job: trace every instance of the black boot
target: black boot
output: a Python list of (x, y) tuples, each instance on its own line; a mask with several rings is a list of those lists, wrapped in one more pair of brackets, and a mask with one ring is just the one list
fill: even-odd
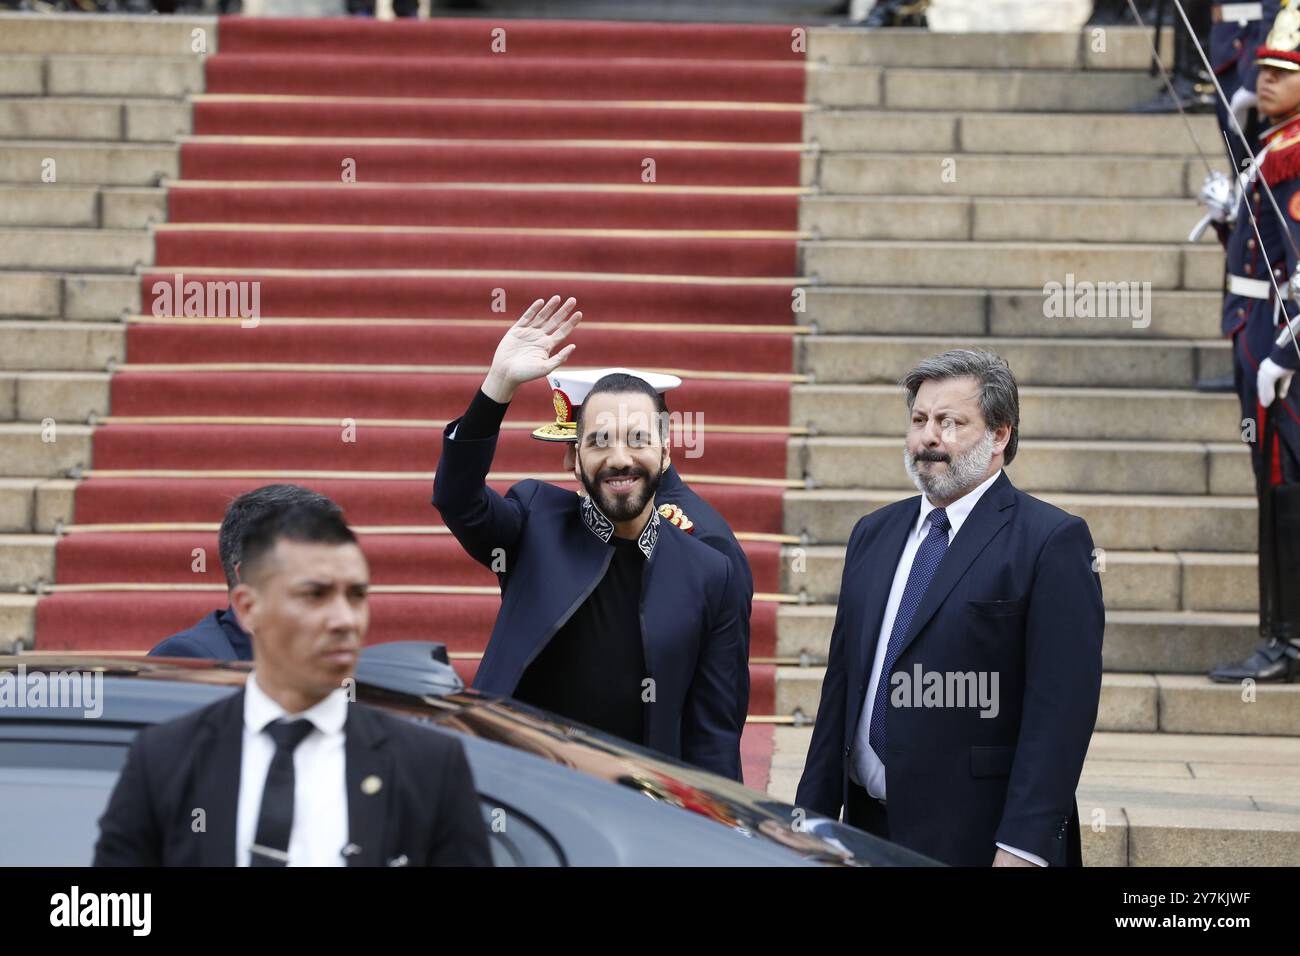
[(1174, 95), (1164, 85), (1153, 98), (1128, 108), (1127, 112), (1149, 114), (1178, 112), (1181, 105), (1182, 110), (1189, 113), (1205, 113), (1214, 111), (1214, 89), (1211, 83), (1199, 79), (1175, 75), (1170, 77)]
[(1250, 656), (1243, 661), (1221, 665), (1210, 672), (1209, 677), (1216, 682), (1237, 683), (1249, 679), (1257, 683), (1288, 683), (1300, 680), (1300, 649), (1290, 643), (1273, 639), (1255, 650)]
[(1126, 25), (1132, 23), (1132, 15), (1125, 0), (1097, 0), (1092, 14), (1086, 25)]
[(886, 27), (924, 25), (923, 9), (925, 4), (916, 0), (879, 0), (863, 23), (864, 27)]

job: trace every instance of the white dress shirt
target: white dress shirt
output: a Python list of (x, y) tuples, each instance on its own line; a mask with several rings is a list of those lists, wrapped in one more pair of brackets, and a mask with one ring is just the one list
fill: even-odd
[[(929, 517), (936, 508), (923, 494), (917, 521), (907, 539), (896, 569), (878, 636), (868, 685), (855, 735), (849, 771), (851, 780), (866, 789), (869, 795), (880, 800), (886, 800), (886, 779), (885, 766), (870, 745), (869, 738), (870, 723), (889, 640), (916, 554), (929, 531)], [(1000, 470), (944, 509), (949, 521), (948, 539), (950, 545), (982, 496), (1002, 474)], [(1040, 865), (1046, 865), (1046, 861), (1033, 855), (1007, 847), (1002, 848)]]
[(266, 778), (275, 750), (275, 742), (264, 729), (274, 721), (301, 718), (309, 720), (314, 726), (294, 751), (294, 810), (288, 850), (288, 866), (344, 866), (342, 851), (349, 839), (344, 728), (348, 704), (347, 690), (341, 687), (301, 714), (289, 714), (260, 688), (253, 673), (245, 683), (244, 720), (236, 832), (236, 866), (249, 866)]

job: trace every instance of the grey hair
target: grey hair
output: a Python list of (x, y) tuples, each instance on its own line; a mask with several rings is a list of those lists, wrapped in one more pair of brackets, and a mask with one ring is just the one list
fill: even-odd
[(917, 393), (924, 382), (964, 377), (974, 378), (979, 383), (981, 412), (989, 429), (1010, 425), (1010, 437), (1004, 452), (1004, 463), (1010, 465), (1017, 451), (1020, 414), (1017, 382), (1006, 361), (996, 353), (975, 349), (954, 349), (927, 358), (918, 363), (900, 382), (907, 392), (907, 403), (909, 410), (913, 407)]

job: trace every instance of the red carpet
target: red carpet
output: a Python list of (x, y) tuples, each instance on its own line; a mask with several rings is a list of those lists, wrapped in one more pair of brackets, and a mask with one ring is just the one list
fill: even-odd
[[(269, 325), (246, 329), (237, 324), (191, 326), (135, 325), (128, 330), (128, 360), (133, 363), (168, 363), (193, 361), (196, 351), (207, 362), (283, 362), (361, 364), (425, 364), (486, 366), (506, 329), (502, 326), (435, 327), (414, 325)], [(690, 348), (662, 357), (675, 367), (705, 371), (727, 369), (738, 351), (746, 354), (746, 372), (790, 373), (792, 366), (792, 342), (789, 334), (747, 334), (699, 332), (689, 334)], [(616, 365), (639, 366), (664, 343), (666, 333), (578, 327), (569, 341), (577, 345), (572, 361), (576, 365), (588, 358)], [(550, 402), (534, 408), (540, 415)]]
[[(596, 49), (609, 57), (628, 58), (788, 61), (802, 64), (805, 56), (793, 48), (791, 28), (780, 26), (644, 23), (608, 21), (510, 20), (504, 28), (507, 53), (512, 57), (572, 58), (585, 59)], [(276, 55), (327, 54), (338, 57), (381, 53), (388, 57), (496, 56), (490, 45), (499, 24), (485, 20), (461, 19), (385, 22), (361, 19), (267, 19), (225, 18), (220, 25), (220, 50), (227, 53)], [(670, 62), (663, 69), (674, 69)]]
[(217, 268), (421, 269), (504, 269), (724, 276), (792, 276), (796, 270), (795, 248), (790, 241), (747, 239), (695, 239), (617, 236), (542, 236), (501, 231), (478, 234), (402, 231), (391, 227), (382, 231), (329, 230), (320, 226), (310, 230), (164, 230), (156, 235), (156, 267), (163, 268), (201, 264)]
[(446, 186), (419, 188), (383, 185), (359, 189), (323, 184), (291, 189), (278, 186), (194, 187), (174, 188), (168, 193), (170, 223), (224, 222), (566, 229), (682, 229), (791, 231), (797, 229), (797, 197), (784, 195), (708, 194), (638, 189), (631, 191), (560, 189), (476, 189)]
[[(127, 331), (126, 366), (111, 380), (111, 421), (95, 427), (90, 476), (76, 486), (74, 524), (216, 524), (235, 494), (301, 471), (336, 475), (294, 479), (338, 500), (361, 535), (376, 587), (494, 587), (494, 579), (445, 534), (396, 534), (382, 529), (440, 527), (428, 476), (437, 468), (439, 428), (421, 423), (448, 420), (463, 412), (504, 329), (533, 299), (555, 293), (577, 296), (588, 323), (575, 334), (574, 365), (672, 368), (700, 372), (669, 398), (674, 413), (703, 415), (704, 455), (694, 459), (679, 444), (673, 455), (683, 475), (785, 479), (788, 437), (734, 431), (735, 426), (790, 426), (792, 292), (800, 271), (797, 243), (805, 64), (788, 28), (507, 20), (504, 53), (494, 53), (491, 21), (461, 20), (384, 23), (351, 19), (292, 21), (225, 18), (181, 158), (182, 183), (168, 190), (169, 227), (156, 232), (156, 266), (141, 279), (143, 313), (154, 314), (154, 285), (187, 268), (191, 279), (259, 281), (260, 317), (307, 320), (289, 324), (133, 323)], [(225, 602), (221, 591), (167, 591), (162, 585), (222, 584), (215, 532), (164, 529), (65, 534), (57, 544), (56, 592), (37, 604), (37, 648), (145, 649)], [(432, 639), (446, 642), (470, 680), (500, 604), (495, 594), (375, 593), (371, 640)], [(742, 535), (783, 533), (782, 486), (694, 483)], [(506, 428), (494, 468), (499, 472), (559, 472), (562, 450)], [(742, 742), (747, 782), (767, 785), (772, 726), (750, 725)], [(779, 543), (746, 541), (758, 593), (781, 591)], [(506, 421), (540, 423), (554, 414), (545, 384), (522, 388)], [(754, 603), (752, 658), (775, 657), (777, 603)], [(774, 712), (775, 665), (753, 663), (751, 714)], [(132, 423), (128, 419), (166, 416), (234, 418), (265, 423)], [(58, 585), (152, 584), (143, 592), (58, 592)], [(475, 320), (489, 324), (330, 323), (327, 319)], [(182, 471), (180, 477), (112, 477), (100, 471)], [(355, 441), (342, 441), (342, 420), (360, 419)], [(185, 369), (202, 363), (237, 364), (234, 370)], [(207, 568), (193, 570), (195, 548), (205, 549)], [(365, 419), (408, 423), (388, 428)]]
[[(558, 279), (523, 277), (500, 273), (472, 276), (335, 275), (321, 272), (296, 276), (258, 275), (256, 268), (239, 273), (217, 272), (202, 275), (203, 281), (259, 280), (263, 317), (369, 317), (503, 319), (502, 312), (493, 311), (494, 302), (504, 302), (508, 315), (517, 318), (533, 300), (546, 294), (537, 290), (562, 283), (566, 294), (577, 297), (588, 320), (646, 323), (793, 324), (791, 284), (775, 283), (756, 286), (706, 282), (676, 283), (583, 277)], [(176, 273), (158, 269), (141, 277), (141, 290), (147, 313), (158, 282), (174, 285)], [(667, 345), (680, 344), (680, 338), (673, 337)]]
[[(440, 443), (441, 430), (357, 426), (352, 441), (345, 439), (343, 427), (313, 426), (208, 425), (106, 425), (94, 430), (93, 459), (96, 469), (235, 469), (381, 471), (416, 471), (421, 463), (430, 471)], [(786, 439), (782, 436), (705, 432), (692, 435), (686, 449), (671, 434), (672, 454), (678, 458), (679, 472), (719, 475), (731, 474), (784, 479), (786, 472)], [(504, 472), (561, 471), (560, 453), (553, 445), (534, 440), (526, 430), (505, 430), (499, 439), (493, 469)]]
[[(76, 494), (76, 523), (95, 524), (139, 521), (160, 522), (219, 522), (228, 502), (244, 491), (278, 480), (294, 480), (334, 499), (345, 511), (351, 523), (366, 526), (405, 525), (428, 526), (443, 523), (431, 504), (432, 481), (423, 479), (297, 478), (267, 469), (267, 477), (233, 478), (90, 478), (79, 483)], [(781, 534), (782, 488), (697, 484), (697, 489), (737, 531)], [(420, 462), (428, 461), (430, 474), (436, 461), (436, 449), (432, 449)], [(503, 494), (509, 488), (510, 482), (492, 481), (490, 485)], [(576, 482), (565, 482), (564, 487), (576, 488)], [(105, 569), (107, 581), (112, 575), (112, 569)]]
[[(447, 422), (461, 415), (483, 378), (482, 373), (472, 374), (240, 371), (170, 373), (134, 371), (114, 375), (111, 381), (111, 408), (117, 416), (138, 416), (162, 414), (248, 416), (251, 410), (270, 411), (281, 417), (380, 419), (421, 418)], [(785, 425), (789, 420), (789, 385), (785, 383), (690, 379), (672, 393), (669, 407), (703, 415), (703, 421), (731, 425)], [(540, 423), (554, 416), (551, 393), (544, 381), (528, 383), (517, 392), (506, 421)], [(464, 330), (453, 329), (427, 333), (452, 338)], [(574, 338), (592, 331), (580, 327)], [(139, 341), (133, 329), (128, 341)], [(482, 365), (481, 354), (473, 364)]]
[[(123, 532), (70, 533), (59, 540), (56, 553), (60, 584), (83, 584), (101, 581), (104, 568), (112, 565), (117, 582), (224, 585), (225, 581), (218, 557), (218, 540), (216, 531)], [(468, 557), (450, 534), (362, 534), (362, 543), (370, 568), (372, 582), (377, 585), (411, 585), (496, 586), (496, 576)], [(756, 592), (773, 593), (779, 590), (779, 546), (772, 542), (742, 542), (754, 572)], [(194, 568), (194, 549), (203, 549), (205, 566), (201, 571)]]
[(482, 55), (432, 57), (346, 54), (344, 69), (339, 56), (312, 52), (289, 57), (221, 52), (206, 61), (207, 92), (360, 97), (450, 97), (597, 100), (667, 100), (800, 103), (804, 98), (805, 66), (801, 63), (677, 59), (669, 66), (649, 59), (596, 57), (591, 50), (569, 62), (546, 57), (493, 56), (484, 42)]
[(326, 142), (264, 143), (186, 142), (180, 150), (181, 172), (184, 179), (211, 180), (229, 179), (234, 171), (241, 180), (340, 182), (344, 160), (353, 160), (359, 181), (378, 183), (481, 182), (485, 180), (506, 183), (601, 183), (627, 186), (641, 183), (646, 158), (654, 159), (654, 184), (677, 186), (798, 186), (801, 156), (795, 151), (749, 148), (712, 149), (662, 146), (579, 147), (540, 140), (526, 148), (504, 143), (434, 144), (415, 142), (393, 146), (354, 139)]
[(247, 96), (224, 100), (201, 100), (195, 105), (193, 134), (203, 136), (349, 136), (370, 138), (461, 139), (590, 139), (661, 140), (745, 143), (798, 143), (802, 137), (802, 110), (765, 110), (695, 107), (633, 108), (607, 103), (500, 103), (487, 110), (474, 103), (436, 100), (387, 101), (355, 103), (343, 101), (261, 101)]

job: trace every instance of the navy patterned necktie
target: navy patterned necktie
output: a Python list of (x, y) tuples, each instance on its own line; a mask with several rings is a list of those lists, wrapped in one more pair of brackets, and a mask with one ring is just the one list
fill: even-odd
[(266, 778), (254, 843), (251, 849), (250, 866), (259, 867), (287, 866), (288, 861), (288, 849), (294, 814), (294, 792), (295, 786), (294, 751), (314, 727), (309, 720), (300, 718), (289, 721), (276, 721), (263, 728), (274, 740), (276, 747)]
[(929, 531), (915, 555), (892, 627), (882, 665), (869, 724), (869, 744), (882, 764), (887, 764), (886, 750), (886, 712), (892, 671), (899, 657), (906, 634), (925, 593), (948, 548), (950, 524), (944, 508), (936, 508), (929, 515)]

